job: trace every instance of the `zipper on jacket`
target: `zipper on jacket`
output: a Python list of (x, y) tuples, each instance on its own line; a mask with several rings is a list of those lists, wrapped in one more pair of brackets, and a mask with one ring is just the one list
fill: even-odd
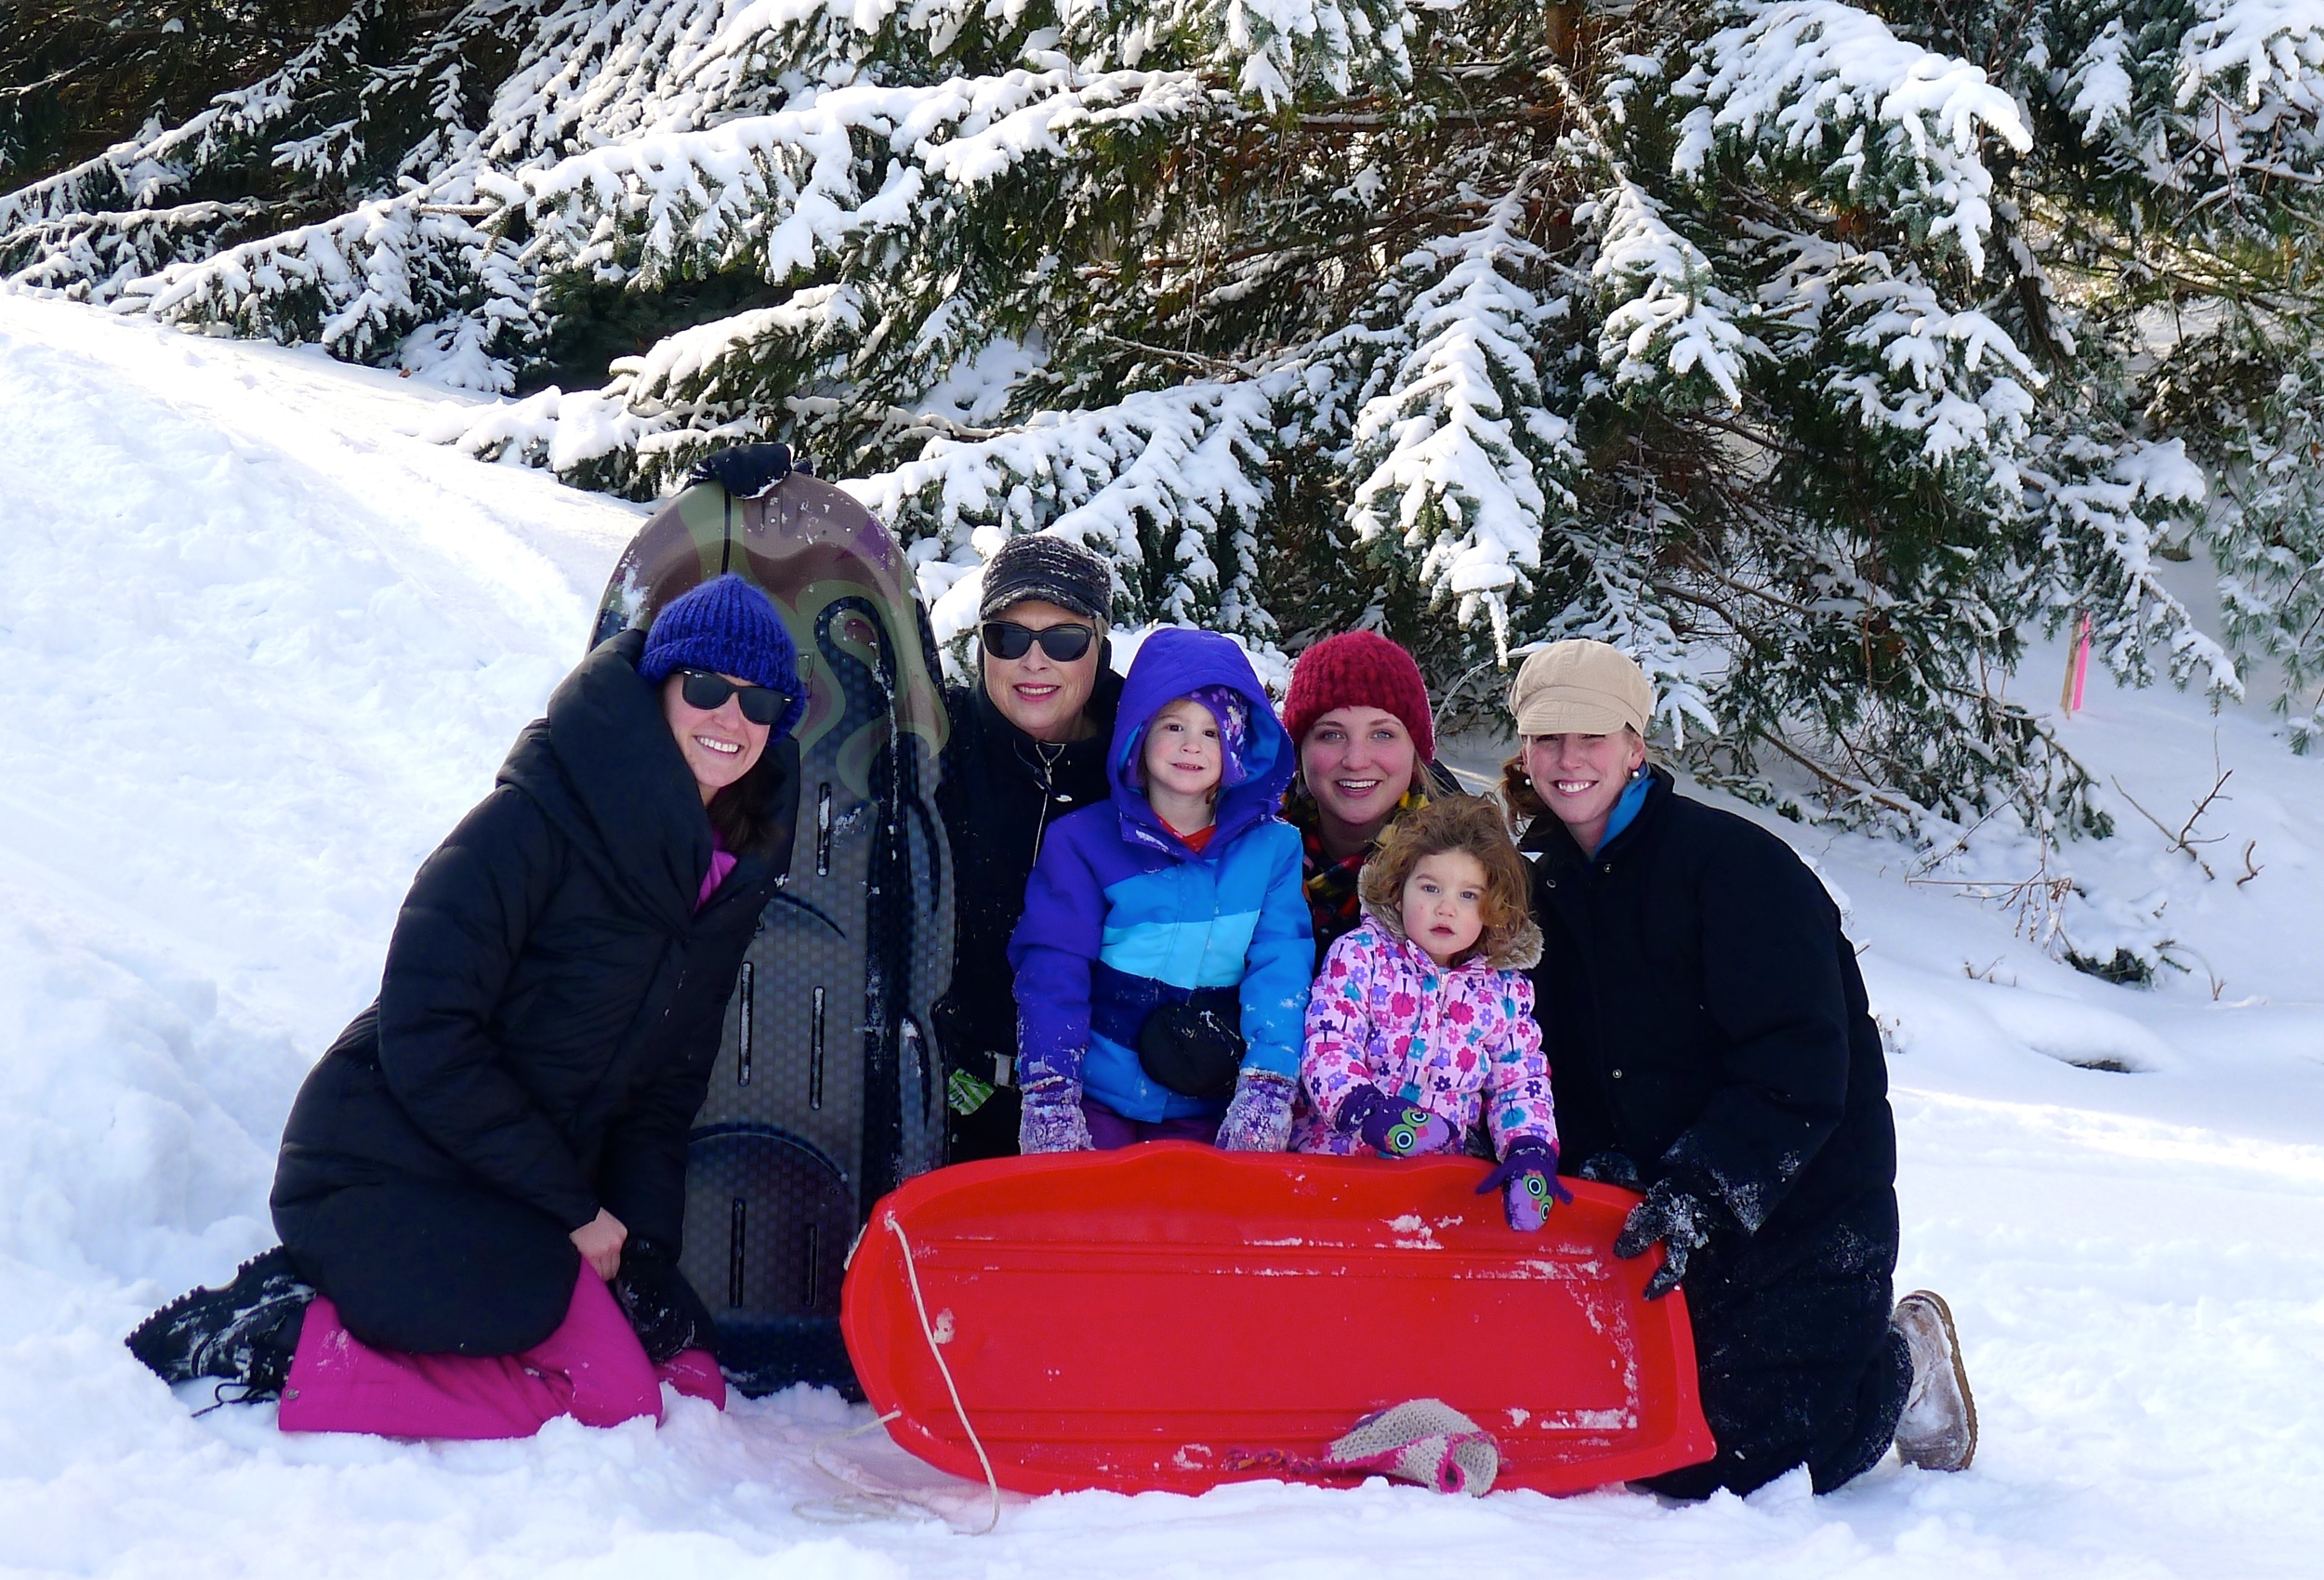
[(1036, 762), (1026, 759), (1034, 769), (1040, 796), (1040, 810), (1033, 844), (1032, 859), (1037, 863), (1045, 839), (1046, 824), (1052, 804), (1065, 798), (1054, 793), (1053, 770), (1067, 748), (1064, 744), (1032, 742)]

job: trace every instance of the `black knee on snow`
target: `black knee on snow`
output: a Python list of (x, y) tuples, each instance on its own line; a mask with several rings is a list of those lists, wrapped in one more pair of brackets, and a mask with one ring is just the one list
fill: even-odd
[(545, 1212), (495, 1192), (449, 1182), (405, 1179), (337, 1191), (310, 1203), (278, 1205), (277, 1225), (303, 1273), (334, 1303), (350, 1333), (376, 1349), (419, 1354), (506, 1355), (532, 1349), (547, 1339), (567, 1314), (579, 1267), (578, 1255), (565, 1231)]

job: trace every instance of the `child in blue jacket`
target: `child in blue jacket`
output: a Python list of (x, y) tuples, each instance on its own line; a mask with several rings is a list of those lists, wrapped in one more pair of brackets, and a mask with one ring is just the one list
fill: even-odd
[(1023, 1099), (1019, 1143), (1025, 1153), (1112, 1148), (1159, 1138), (1210, 1139), (1230, 1150), (1286, 1150), (1313, 962), (1299, 834), (1274, 815), (1294, 769), (1294, 749), (1239, 647), (1217, 634), (1167, 627), (1146, 638), (1126, 678), (1107, 759), (1111, 801), (1074, 812), (1050, 826), (1028, 884), (1024, 912), (1010, 945), (1020, 1022), (1017, 1072)]

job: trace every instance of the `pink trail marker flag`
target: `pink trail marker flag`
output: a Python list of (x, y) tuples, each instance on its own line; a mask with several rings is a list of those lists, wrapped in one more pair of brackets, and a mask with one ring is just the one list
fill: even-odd
[(2093, 628), (2092, 615), (2086, 611), (2077, 615), (2074, 637), (2070, 645), (2061, 694), (2061, 705), (2068, 717), (2083, 708)]

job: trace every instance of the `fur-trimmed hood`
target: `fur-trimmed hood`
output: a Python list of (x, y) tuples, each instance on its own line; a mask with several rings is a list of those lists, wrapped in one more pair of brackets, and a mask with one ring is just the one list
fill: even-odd
[[(1515, 928), (1486, 928), (1481, 940), (1484, 948), (1453, 969), (1464, 969), (1478, 964), (1496, 969), (1529, 971), (1538, 964), (1543, 955), (1543, 936), (1538, 925), (1528, 916)], [(1378, 905), (1367, 898), (1362, 905), (1363, 915), (1387, 937), (1401, 946), (1418, 949), (1407, 937), (1394, 907)]]

